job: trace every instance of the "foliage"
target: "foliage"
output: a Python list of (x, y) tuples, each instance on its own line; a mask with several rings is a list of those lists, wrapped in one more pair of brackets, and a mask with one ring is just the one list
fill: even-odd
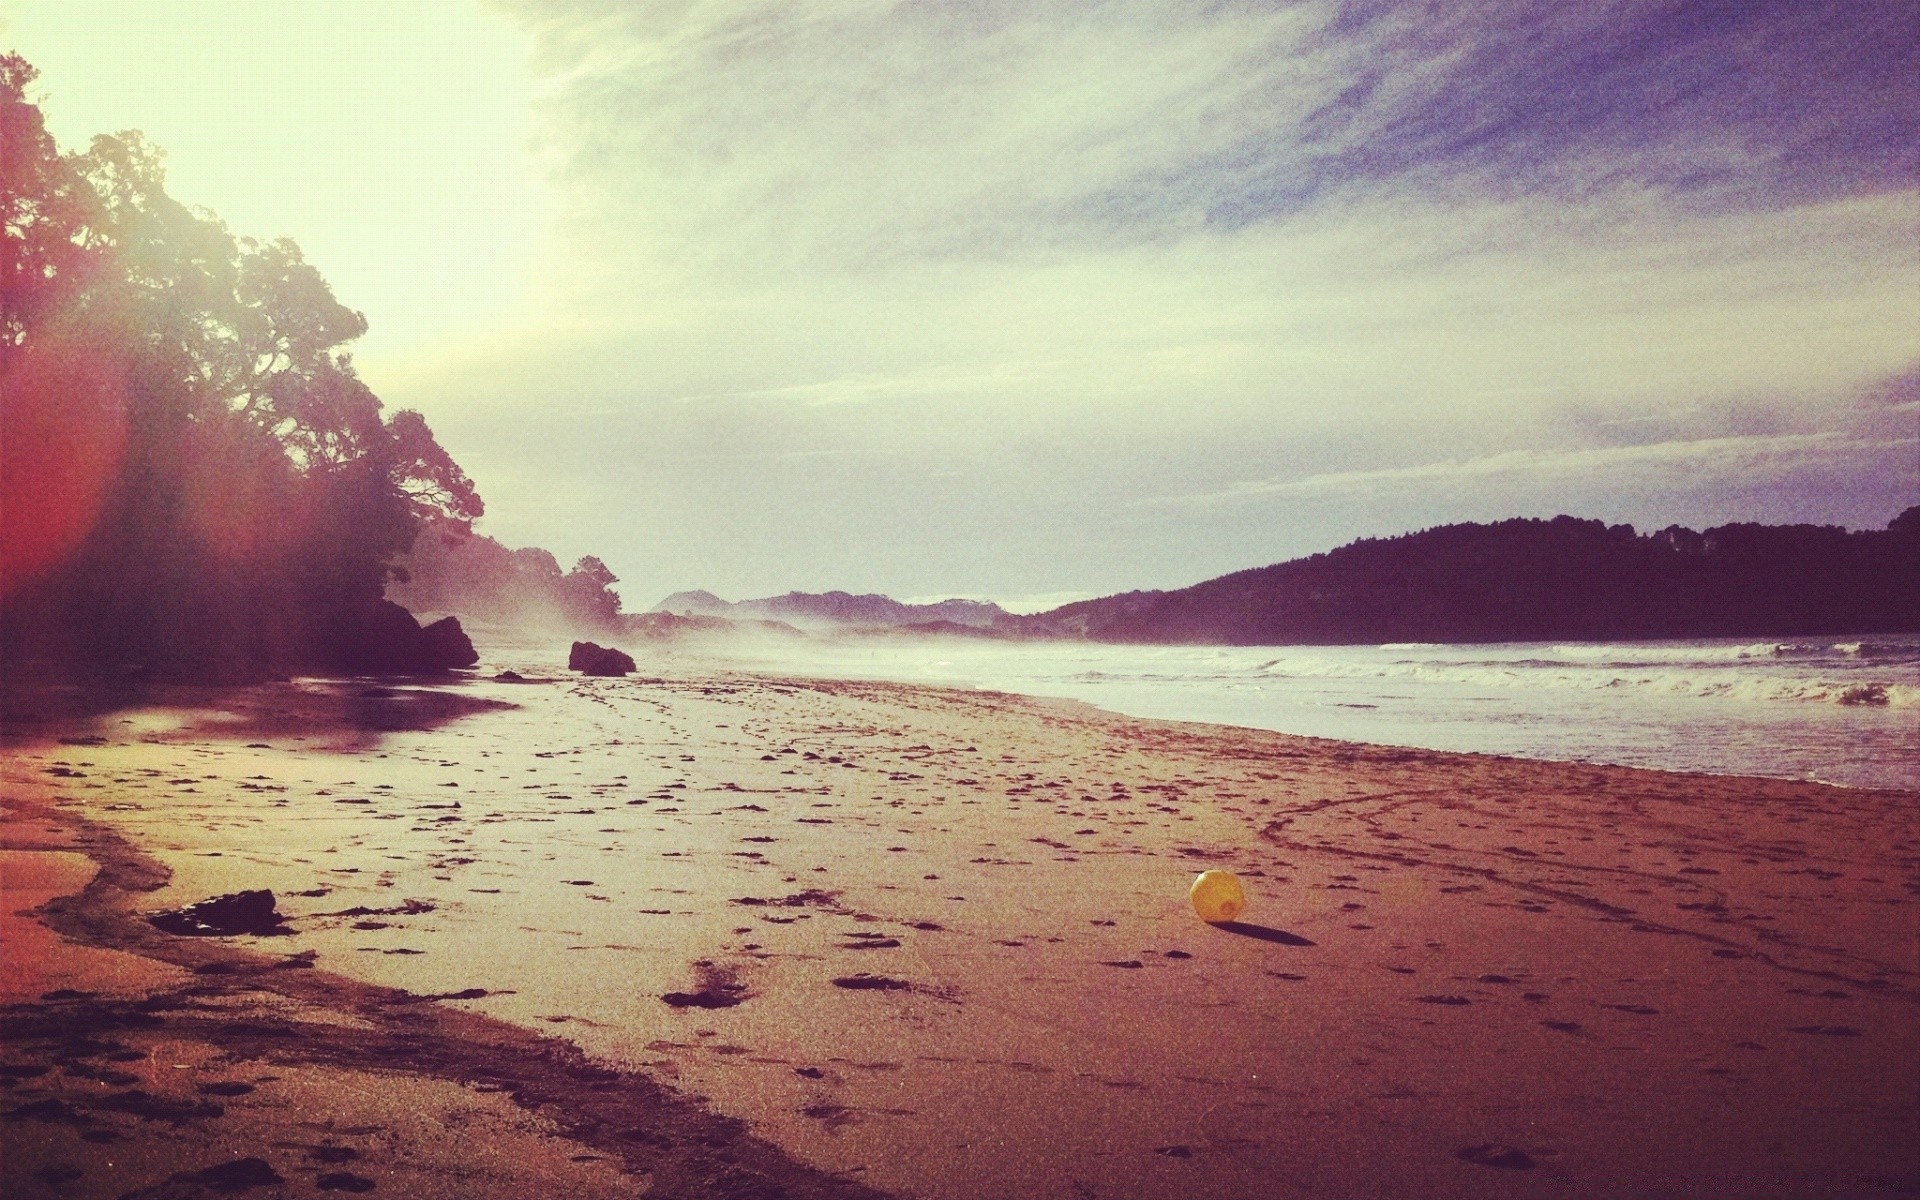
[(1138, 592), (1072, 604), (1028, 620), (1028, 633), (1122, 642), (1251, 644), (1511, 641), (1732, 636), (1787, 636), (1920, 630), (1920, 510), (1910, 509), (1883, 531), (1850, 532), (1834, 526), (1730, 524), (1698, 532), (1676, 526), (1645, 536), (1626, 526), (1568, 517), (1448, 525), (1389, 539), (1364, 539), (1327, 553), (1228, 575), (1172, 592)]
[(388, 596), (419, 612), (452, 612), (508, 624), (541, 625), (584, 632), (614, 632), (620, 630), (621, 597), (612, 589), (618, 578), (597, 558), (585, 556), (566, 572), (550, 552), (536, 547), (510, 549), (492, 538), (465, 533), (449, 523), (436, 522), (421, 536), (401, 563), (404, 577), (388, 588)]
[(389, 568), (429, 517), (463, 529), (483, 511), (479, 495), (416, 412), (387, 415), (343, 348), (367, 331), (365, 317), (343, 305), (292, 241), (235, 238), (214, 215), (181, 204), (166, 192), (163, 154), (136, 132), (97, 136), (85, 151), (61, 155), (29, 94), (36, 71), (17, 55), (0, 56), (0, 246), (0, 368), (6, 423), (4, 626), (9, 652), (227, 676), (326, 663), (378, 605)]

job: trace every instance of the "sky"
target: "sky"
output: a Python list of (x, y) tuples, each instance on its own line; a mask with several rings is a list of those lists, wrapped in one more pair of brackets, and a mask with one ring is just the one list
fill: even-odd
[(356, 359), (388, 406), (418, 408), (483, 491), (492, 537), (606, 560), (633, 609), (689, 587), (735, 599), (800, 589), (1026, 600), (1168, 586), (1437, 523), (1570, 513), (1651, 528), (1751, 520), (1881, 527), (1920, 491), (1920, 23), (1907, 0), (1150, 0), (1142, 1), (450, 0), (313, 4), (215, 0), (0, 0), (0, 40), (42, 68), (38, 97), (61, 144), (136, 127), (169, 152), (169, 190), (249, 235), (293, 237), (371, 326)]

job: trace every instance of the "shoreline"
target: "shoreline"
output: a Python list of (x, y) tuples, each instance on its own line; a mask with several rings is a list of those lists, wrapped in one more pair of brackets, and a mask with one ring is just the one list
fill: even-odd
[(1054, 647), (1031, 658), (966, 644), (843, 641), (836, 646), (787, 652), (740, 647), (741, 658), (759, 670), (966, 688), (976, 686), (1028, 695), (1070, 697), (1138, 718), (1208, 722), (1369, 744), (1742, 777), (1768, 777), (1884, 789), (1920, 789), (1920, 734), (1904, 712), (1920, 694), (1913, 656), (1920, 646), (1907, 637), (1903, 661), (1733, 658), (1736, 643), (1449, 646), (1399, 648), (1370, 646), (1288, 647), (1114, 646)]
[[(1888, 848), (1871, 884), (1774, 878), (1829, 873), (1862, 824), (1910, 837), (1913, 794), (1337, 743), (1236, 727), (1148, 721), (1014, 694), (687, 670), (646, 680), (456, 683), (444, 720), (392, 721), (317, 750), (261, 742), (332, 735), (273, 688), (225, 698), (240, 720), (157, 729), (121, 746), (41, 744), (6, 748), (11, 802), (31, 784), (85, 806), (85, 785), (46, 773), (45, 759), (116, 761), (132, 808), (73, 821), (103, 865), (77, 899), (48, 905), (48, 921), (70, 935), (190, 969), (223, 960), (233, 969), (162, 989), (156, 1014), (209, 1036), (284, 1003), (344, 1013), (375, 1032), (319, 1040), (293, 1022), (245, 1049), (269, 1058), (302, 1041), (333, 1070), (425, 1074), (461, 1093), (500, 1081), (444, 1049), (448, 1040), (497, 1047), (510, 1063), (567, 1063), (593, 1079), (521, 1073), (503, 1091), (602, 1162), (572, 1166), (680, 1179), (666, 1195), (746, 1149), (783, 1194), (985, 1195), (964, 1174), (979, 1150), (924, 1144), (929, 1133), (991, 1128), (1014, 1181), (1149, 1196), (1295, 1173), (1278, 1195), (1361, 1194), (1388, 1183), (1411, 1195), (1637, 1193), (1663, 1166), (1712, 1164), (1722, 1195), (1767, 1193), (1721, 1158), (1753, 1139), (1725, 1130), (1706, 1146), (1622, 1148), (1650, 1131), (1618, 1116), (1600, 1121), (1530, 1072), (1580, 1059), (1592, 1082), (1619, 1079), (1608, 1045), (1670, 1073), (1708, 1048), (1719, 1076), (1693, 1062), (1654, 1109), (1733, 1103), (1760, 1129), (1807, 1123), (1783, 1080), (1875, 1113), (1876, 1138), (1841, 1137), (1830, 1149), (1761, 1149), (1757, 1166), (1812, 1184), (1900, 1181), (1885, 1152), (1915, 1126), (1899, 1080), (1855, 1083), (1848, 1062), (1883, 1062), (1912, 1046), (1915, 866)], [(273, 886), (297, 933), (230, 949), (152, 932), (131, 910), (196, 900), (236, 881)], [(1232, 865), (1257, 897), (1244, 937), (1198, 925), (1181, 908), (1181, 882), (1201, 865)], [(611, 1091), (661, 1121), (720, 1122), (724, 1149), (613, 1142), (588, 1102)], [(1628, 869), (1576, 844), (1610, 822), (1628, 827), (1610, 853), (1654, 835), (1702, 874)], [(174, 755), (220, 769), (218, 789), (133, 794), (134, 761)], [(484, 726), (499, 771), (536, 784), (436, 799)], [(1067, 1116), (1074, 1132), (1058, 1145), (998, 1126), (1033, 1102)], [(611, 849), (641, 872), (630, 887), (537, 878), (585, 870)], [(390, 908), (402, 896), (431, 907), (364, 931), (325, 912)], [(1189, 1125), (1179, 1113), (1207, 1094), (1241, 1113), (1229, 1131)], [(40, 1003), (114, 1020), (139, 1002), (68, 998)], [(1005, 1113), (964, 1112), (920, 1089), (943, 1080)], [(1741, 1052), (1730, 1033), (1758, 1021), (1789, 1045)], [(1521, 823), (1493, 797), (1507, 787), (1546, 797)], [(321, 768), (400, 785), (344, 797)], [(550, 871), (508, 834), (541, 822)], [(333, 846), (351, 866), (321, 866), (335, 829), (387, 845)], [(1765, 842), (1779, 861), (1753, 870), (1723, 858)], [(175, 872), (156, 895), (136, 841)], [(361, 815), (394, 824), (342, 823), (333, 802), (364, 797)], [(1313, 1119), (1302, 1160), (1301, 1121), (1337, 1098), (1347, 1120)], [(1525, 1098), (1534, 1120), (1499, 1119), (1502, 1092)], [(1419, 822), (1448, 815), (1464, 829), (1439, 842)], [(1305, 1094), (1246, 1074), (1319, 1079)], [(867, 998), (838, 979), (898, 980)], [(1321, 1046), (1271, 1036), (1304, 1021)], [(674, 1009), (672, 994), (742, 1002)], [(509, 946), (519, 962), (488, 963), (476, 948)], [(1267, 1140), (1283, 1109), (1292, 1149)], [(1395, 1148), (1420, 1129), (1426, 1158)], [(557, 779), (557, 759), (592, 786)]]
[(808, 675), (741, 669), (738, 674), (765, 679), (822, 679), (957, 692), (969, 695), (1006, 696), (1039, 703), (1078, 707), (1119, 720), (1266, 734), (1309, 742), (1365, 750), (1408, 751), (1417, 753), (1569, 768), (1599, 768), (1718, 780), (1791, 783), (1814, 787), (1882, 793), (1917, 794), (1915, 789), (1823, 779), (1625, 763), (1594, 759), (1550, 758), (1490, 750), (1460, 749), (1317, 734), (1224, 720), (1171, 717), (1132, 713), (1079, 697), (1041, 692), (1012, 691), (1003, 688), (910, 680), (881, 675)]
[[(266, 1130), (283, 1135), (313, 1123), (270, 1117), (235, 1137), (180, 1137), (185, 1123), (228, 1115), (209, 1096), (243, 1096), (257, 1089), (242, 1078), (282, 1084), (259, 1069), (317, 1068), (335, 1074), (291, 1101), (294, 1112), (352, 1110), (367, 1092), (403, 1079), (442, 1085), (436, 1094), (407, 1097), (421, 1115), (460, 1125), (491, 1117), (491, 1133), (528, 1161), (493, 1163), (492, 1178), (480, 1177), (454, 1153), (412, 1172), (393, 1161), (431, 1155), (429, 1130), (371, 1151), (352, 1144), (387, 1129), (348, 1119), (323, 1131), (303, 1157), (318, 1190), (357, 1192), (399, 1184), (409, 1196), (629, 1195), (636, 1179), (676, 1196), (724, 1198), (752, 1193), (863, 1200), (877, 1193), (812, 1171), (749, 1135), (739, 1121), (716, 1115), (638, 1072), (609, 1069), (567, 1040), (434, 1002), (451, 998), (371, 985), (316, 969), (308, 955), (262, 953), (270, 938), (172, 938), (152, 928), (137, 908), (140, 897), (167, 886), (174, 872), (108, 826), (15, 794), (0, 802), (8, 827), (0, 842), (0, 865), (21, 852), (20, 826), (40, 826), (46, 843), (83, 858), (94, 868), (84, 885), (21, 914), (82, 951), (56, 981), (91, 983), (101, 991), (64, 986), (39, 994), (37, 1002), (9, 993), (0, 1012), (0, 1078), (14, 1092), (42, 1057), (109, 1090), (6, 1109), (9, 1124), (68, 1127), (96, 1145), (153, 1136), (150, 1120), (172, 1125), (153, 1158), (168, 1168), (163, 1179), (125, 1194), (156, 1198), (230, 1191), (215, 1173)], [(76, 1147), (43, 1148), (10, 1138), (0, 1182), (33, 1196), (35, 1182), (65, 1196), (87, 1175), (69, 1174)], [(163, 1047), (178, 1058), (182, 1039), (204, 1059), (224, 1060), (218, 1081), (183, 1089), (135, 1066)], [(160, 968), (119, 987), (99, 966), (106, 956), (131, 956)], [(130, 1113), (142, 1122), (137, 1129), (116, 1128), (107, 1113)], [(131, 1067), (117, 1072), (86, 1061), (100, 1057)], [(476, 1116), (475, 1093), (497, 1098)], [(347, 1162), (372, 1176), (324, 1169)], [(98, 1194), (122, 1194), (118, 1180)]]

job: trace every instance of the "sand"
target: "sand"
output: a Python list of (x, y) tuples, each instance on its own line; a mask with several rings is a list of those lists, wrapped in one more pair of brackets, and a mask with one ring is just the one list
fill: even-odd
[[(899, 685), (773, 678), (683, 663), (649, 678), (391, 685), (306, 680), (227, 693), (163, 692), (134, 707), (11, 724), (4, 765), (6, 911), (5, 948), (0, 1163), (6, 1196), (392, 1195), (1096, 1197), (1809, 1196), (1920, 1194), (1920, 795), (1371, 747), (1115, 716), (1070, 703)], [(279, 937), (186, 938), (159, 933), (140, 915), (258, 886), (274, 890), (290, 931)], [(1236, 871), (1252, 901), (1241, 925), (1212, 928), (1186, 908), (1186, 884), (1205, 867)]]

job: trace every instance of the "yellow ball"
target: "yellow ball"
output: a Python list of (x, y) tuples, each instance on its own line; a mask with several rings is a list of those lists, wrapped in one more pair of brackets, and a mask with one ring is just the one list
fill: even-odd
[(1218, 924), (1235, 920), (1247, 907), (1246, 895), (1239, 880), (1230, 872), (1222, 870), (1209, 870), (1197, 875), (1191, 886), (1189, 896), (1193, 909), (1205, 921)]

